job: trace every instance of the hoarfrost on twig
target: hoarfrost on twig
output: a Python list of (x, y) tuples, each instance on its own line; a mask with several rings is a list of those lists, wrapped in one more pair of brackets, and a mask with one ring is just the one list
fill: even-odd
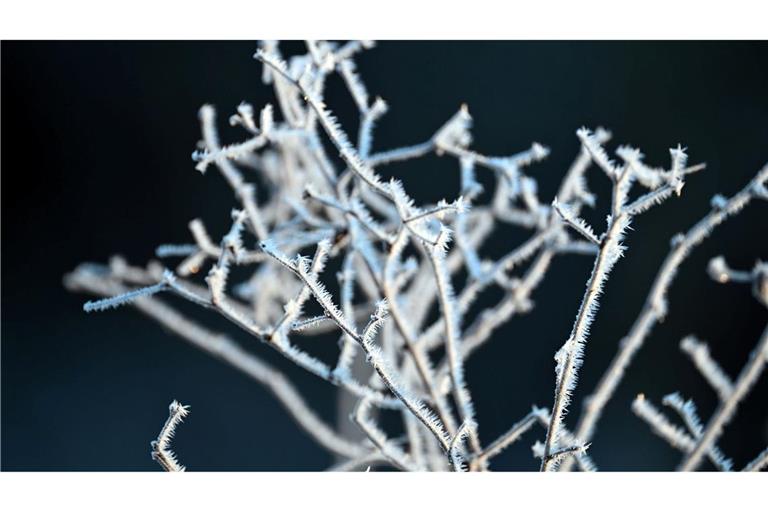
[[(638, 319), (590, 399), (574, 433), (564, 425), (602, 290), (626, 248), (622, 243), (634, 217), (682, 192), (686, 178), (704, 168), (703, 164), (689, 165), (685, 148), (671, 147), (669, 168), (650, 166), (639, 149), (619, 145), (614, 162), (604, 147), (613, 137), (606, 129), (576, 131), (582, 147), (553, 195), (545, 198), (531, 171), (548, 157), (551, 149), (535, 141), (507, 155), (486, 155), (474, 148), (469, 106), (463, 105), (419, 142), (388, 148), (374, 145), (376, 125), (390, 108), (358, 74), (357, 60), (374, 44), (368, 41), (336, 42), (307, 40), (305, 53), (285, 56), (278, 41), (263, 41), (254, 57), (263, 64), (262, 81), (274, 89), (275, 101), (258, 108), (243, 101), (226, 120), (246, 135), (240, 142), (221, 142), (215, 107), (207, 104), (199, 109), (201, 139), (192, 156), (197, 171), (216, 169), (234, 194), (233, 222), (225, 233), (212, 236), (201, 218), (189, 222), (190, 240), (159, 245), (154, 253), (163, 260), (138, 269), (115, 257), (108, 266), (84, 264), (66, 277), (67, 287), (100, 297), (83, 306), (88, 313), (126, 305), (134, 307), (196, 347), (238, 369), (268, 389), (310, 437), (340, 458), (331, 469), (352, 470), (387, 464), (402, 470), (487, 470), (495, 457), (534, 427), (546, 429), (546, 437), (534, 445), (543, 470), (597, 469), (587, 451), (598, 419), (637, 350), (667, 312), (666, 295), (679, 265), (711, 231), (754, 199), (767, 199), (768, 165), (740, 192), (729, 199), (716, 195), (709, 215), (675, 240)], [(595, 259), (571, 332), (555, 355), (555, 390), (552, 411), (535, 407), (493, 442), (482, 443), (466, 364), (503, 325), (533, 309), (536, 292), (559, 255), (589, 255)], [(721, 406), (705, 426), (699, 420), (692, 402), (671, 394), (665, 400), (687, 425), (686, 433), (641, 397), (632, 407), (655, 431), (687, 453), (681, 469), (694, 469), (705, 455), (722, 469), (731, 469), (715, 442), (765, 365), (765, 335), (741, 375), (732, 382), (700, 342), (688, 337), (680, 345), (721, 398)], [(339, 389), (340, 426), (326, 423), (283, 373), (225, 335), (213, 332), (157, 295), (160, 291), (214, 312), (297, 366)], [(424, 203), (409, 194), (399, 177), (384, 179), (379, 168), (433, 154), (451, 160), (458, 188), (437, 202)], [(719, 282), (750, 283), (756, 298), (768, 306), (768, 267), (759, 261), (751, 271), (732, 270), (721, 257), (710, 262), (709, 273)], [(592, 164), (611, 180), (612, 192), (604, 231), (586, 224), (584, 210), (597, 204), (586, 174)], [(358, 113), (356, 132), (345, 129), (326, 103), (326, 85), (331, 75), (339, 76)], [(167, 469), (181, 469), (167, 443), (187, 409), (174, 401), (169, 419), (154, 446), (153, 457)], [(492, 258), (484, 244), (504, 226), (528, 232), (517, 246), (505, 247), (503, 256)], [(340, 343), (335, 363), (329, 364), (314, 355), (312, 347), (294, 341), (332, 333)], [(382, 408), (394, 410), (405, 434), (391, 435), (378, 416)], [(481, 295), (492, 288), (502, 293), (494, 303), (479, 303)], [(744, 469), (764, 467), (765, 451)], [(325, 270), (341, 267), (334, 277)]]
[(183, 472), (186, 468), (178, 462), (176, 456), (170, 448), (171, 441), (174, 436), (176, 428), (189, 413), (189, 406), (185, 406), (174, 400), (169, 406), (169, 415), (156, 440), (151, 443), (152, 449), (152, 458), (164, 469), (169, 472)]

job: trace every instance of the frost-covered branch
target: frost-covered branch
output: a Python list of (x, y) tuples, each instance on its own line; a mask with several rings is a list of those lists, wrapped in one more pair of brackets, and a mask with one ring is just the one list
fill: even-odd
[[(568, 223), (589, 239), (599, 244), (600, 248), (570, 335), (555, 357), (556, 363), (556, 389), (551, 421), (547, 434), (541, 471), (552, 470), (556, 465), (551, 455), (556, 449), (559, 439), (559, 430), (572, 393), (575, 388), (578, 371), (582, 363), (582, 355), (591, 324), (598, 307), (598, 298), (601, 294), (603, 286), (615, 264), (622, 255), (625, 248), (622, 244), (624, 234), (636, 212), (627, 206), (627, 196), (633, 180), (633, 172), (631, 167), (627, 166), (620, 168), (608, 159), (602, 147), (592, 134), (582, 128), (578, 133), (583, 145), (598, 166), (603, 169), (613, 182), (612, 203), (607, 229), (599, 238), (581, 221), (570, 212), (558, 207), (558, 202), (553, 203), (555, 207)], [(682, 182), (676, 170), (684, 165), (684, 153), (678, 149), (671, 151), (673, 173), (679, 190)], [(586, 443), (588, 439), (581, 438)]]
[(465, 461), (461, 453), (462, 451), (462, 446), (467, 438), (470, 436), (471, 432), (475, 427), (474, 423), (470, 421), (462, 424), (451, 441), (449, 448), (449, 454), (454, 471), (461, 472), (466, 471)]
[(156, 440), (151, 442), (152, 450), (151, 456), (165, 471), (172, 472), (184, 472), (186, 468), (178, 462), (176, 456), (170, 448), (171, 441), (174, 436), (176, 428), (189, 413), (189, 406), (185, 406), (174, 400), (169, 406), (169, 415)]
[(593, 231), (592, 227), (587, 224), (584, 220), (573, 215), (573, 213), (564, 205), (558, 202), (556, 197), (552, 204), (553, 207), (566, 223), (590, 242), (596, 245), (600, 245), (600, 241)]

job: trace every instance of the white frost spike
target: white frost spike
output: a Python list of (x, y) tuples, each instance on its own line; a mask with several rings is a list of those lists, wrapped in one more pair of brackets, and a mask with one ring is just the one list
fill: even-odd
[(577, 136), (581, 141), (583, 146), (589, 153), (596, 165), (602, 169), (609, 177), (613, 178), (618, 176), (618, 171), (613, 161), (608, 156), (604, 149), (594, 134), (584, 127), (581, 127), (577, 132)]
[(420, 212), (408, 218), (403, 219), (404, 223), (410, 223), (421, 220), (428, 221), (430, 217), (441, 221), (445, 220), (446, 215), (451, 212), (460, 215), (469, 211), (470, 207), (469, 203), (464, 200), (463, 196), (461, 196), (456, 200), (449, 203), (445, 199), (441, 199), (436, 206), (425, 210), (413, 208), (413, 210)]
[(388, 303), (386, 299), (382, 299), (376, 303), (376, 306), (373, 318), (377, 319), (381, 319), (386, 318), (389, 313), (389, 308)]
[(444, 226), (437, 221), (424, 216), (424, 211), (416, 207), (412, 198), (408, 196), (399, 180), (392, 179), (389, 184), (389, 189), (391, 192), (398, 213), (407, 229), (418, 238), (431, 245), (436, 245), (440, 229)]
[(263, 62), (275, 70), (284, 75), (285, 78), (292, 79), (289, 74), (287, 65), (284, 60), (283, 60), (273, 53), (260, 49), (254, 54), (254, 58), (255, 58)]
[(302, 258), (295, 267), (297, 272), (320, 304), (331, 317), (349, 334), (356, 334), (355, 330), (333, 301), (331, 294), (327, 290), (324, 284), (320, 282), (314, 274), (310, 272), (308, 263)]
[(463, 423), (451, 441), (449, 451), (451, 461), (454, 471), (461, 472), (467, 471), (466, 462), (462, 454), (462, 451), (466, 440), (472, 431), (476, 429), (476, 424), (470, 420)]
[(281, 252), (274, 240), (270, 239), (265, 239), (260, 242), (259, 246), (263, 252), (264, 252), (286, 267), (293, 269), (293, 264), (290, 260), (285, 254)]
[(175, 455), (170, 448), (171, 441), (175, 433), (175, 429), (189, 413), (189, 406), (185, 406), (174, 400), (169, 406), (169, 415), (156, 440), (151, 443), (152, 451), (152, 459), (158, 462), (166, 471), (173, 472), (183, 472), (186, 468), (178, 462)]
[(367, 354), (367, 359), (387, 385), (415, 416), (425, 425), (438, 441), (446, 453), (449, 448), (450, 438), (439, 418), (417, 397), (412, 394), (401, 382), (399, 374), (394, 371), (391, 365), (386, 359), (378, 346), (368, 343), (368, 339), (360, 337), (358, 341), (360, 342)]
[(375, 311), (371, 316), (370, 321), (363, 331), (362, 336), (363, 344), (367, 346), (373, 346), (376, 335), (384, 322), (388, 316), (388, 305), (386, 300), (384, 299), (377, 302)]
[[(660, 204), (665, 200), (672, 196), (671, 195), (677, 191), (677, 188), (664, 186), (656, 189), (641, 196), (625, 207), (625, 211), (630, 215), (637, 215), (643, 213), (652, 207)], [(680, 188), (681, 190), (683, 181), (680, 181)]]
[[(550, 462), (554, 467), (558, 467), (563, 460), (570, 456), (584, 456), (590, 445), (576, 445), (564, 448), (560, 448), (556, 450), (549, 456)], [(542, 442), (537, 440), (537, 442), (532, 447), (534, 457), (542, 459), (545, 457), (545, 446)]]
[(600, 242), (593, 230), (584, 220), (574, 215), (569, 206), (559, 202), (557, 198), (552, 201), (552, 206), (566, 223), (592, 243), (599, 245)]
[(452, 231), (447, 227), (443, 225), (440, 227), (440, 231), (436, 239), (433, 250), (437, 254), (443, 256), (447, 253), (448, 245), (451, 241), (451, 237)]

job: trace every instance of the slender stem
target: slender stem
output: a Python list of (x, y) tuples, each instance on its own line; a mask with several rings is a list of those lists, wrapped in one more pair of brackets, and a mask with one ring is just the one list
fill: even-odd
[(563, 421), (570, 394), (575, 386), (575, 378), (580, 364), (581, 354), (593, 317), (598, 306), (597, 301), (603, 285), (620, 253), (619, 245), (628, 221), (621, 213), (613, 218), (607, 232), (602, 241), (582, 302), (569, 338), (560, 350), (565, 352), (560, 354), (561, 360), (550, 424), (547, 433), (545, 444), (545, 453), (542, 462), (541, 471), (548, 471), (554, 469), (555, 459), (551, 457), (558, 440), (559, 429)]
[(434, 375), (428, 356), (416, 342), (409, 325), (399, 306), (391, 278), (392, 272), (392, 267), (407, 239), (405, 231), (401, 230), (391, 248), (385, 264), (382, 286), (384, 294), (388, 302), (390, 313), (410, 355), (425, 388), (434, 402), (438, 415), (451, 436), (456, 434), (456, 426), (454, 420), (442, 394), (437, 391)]
[(371, 402), (363, 398), (358, 404), (354, 413), (354, 421), (378, 449), (381, 454), (396, 467), (404, 471), (421, 471), (424, 469), (412, 461), (410, 456), (394, 443), (386, 437), (386, 434), (379, 429), (368, 416), (368, 412), (371, 407)]
[(165, 471), (172, 472), (184, 472), (186, 468), (179, 463), (174, 453), (170, 448), (171, 439), (173, 438), (176, 428), (189, 413), (189, 408), (174, 400), (169, 407), (169, 415), (156, 440), (151, 443), (152, 449), (151, 456)]
[[(446, 268), (444, 255), (439, 253), (440, 249), (424, 247), (431, 262), (437, 286), (438, 298), (444, 319), (444, 324), (446, 339), (446, 350), (449, 366), (453, 394), (460, 411), (461, 420), (465, 424), (474, 423), (474, 407), (471, 396), (464, 379), (463, 359), (460, 349), (460, 311), (456, 308), (455, 299), (447, 268)], [(476, 428), (470, 428), (468, 435), (473, 452), (478, 453), (481, 448)]]
[(537, 423), (538, 412), (535, 409), (528, 413), (523, 419), (516, 423), (506, 432), (485, 448), (475, 457), (475, 461), (487, 461), (498, 455), (510, 445), (515, 442), (535, 424)]
[[(591, 441), (594, 435), (596, 426), (608, 401), (612, 398), (630, 364), (657, 322), (661, 321), (667, 312), (666, 296), (679, 268), (694, 248), (702, 243), (716, 227), (748, 205), (756, 195), (755, 190), (768, 179), (768, 164), (757, 173), (746, 187), (736, 194), (721, 208), (713, 210), (697, 223), (683, 236), (679, 237), (659, 270), (643, 308), (628, 334), (620, 342), (618, 351), (602, 376), (596, 388), (585, 401), (583, 413), (576, 429), (576, 436), (585, 442)], [(567, 460), (562, 469), (567, 470), (571, 465)]]
[(768, 466), (768, 448), (766, 448), (754, 459), (746, 465), (742, 471), (749, 472), (756, 472)]

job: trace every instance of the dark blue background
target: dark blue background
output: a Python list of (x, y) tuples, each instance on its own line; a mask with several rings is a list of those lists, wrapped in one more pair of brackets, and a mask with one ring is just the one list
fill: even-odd
[[(172, 397), (192, 405), (193, 414), (180, 430), (174, 447), (190, 470), (320, 470), (333, 459), (306, 437), (263, 388), (163, 331), (131, 309), (86, 316), (81, 308), (86, 297), (65, 292), (61, 277), (83, 260), (102, 261), (119, 252), (136, 264), (150, 259), (157, 244), (188, 240), (187, 221), (200, 215), (215, 234), (224, 229), (234, 197), (215, 171), (201, 177), (189, 158), (198, 137), (197, 108), (206, 101), (217, 106), (224, 120), (242, 99), (259, 106), (273, 97), (260, 82), (260, 66), (250, 58), (257, 45), (251, 42), (2, 42), (2, 468), (6, 470), (158, 470), (149, 457), (149, 441), (156, 436)], [(553, 155), (530, 170), (549, 199), (579, 147), (574, 132), (578, 127), (603, 125), (615, 132), (611, 148), (622, 142), (642, 147), (650, 162), (667, 165), (669, 146), (687, 145), (692, 162), (707, 161), (709, 169), (691, 178), (680, 197), (638, 219), (628, 239), (629, 250), (609, 281), (587, 350), (582, 375), (568, 422), (573, 426), (583, 397), (592, 388), (636, 316), (674, 233), (685, 230), (707, 212), (711, 195), (738, 191), (768, 159), (768, 47), (765, 43), (673, 42), (384, 42), (357, 60), (370, 92), (384, 97), (392, 108), (377, 130), (376, 149), (423, 141), (464, 102), (475, 118), (475, 147), (484, 153), (507, 154), (526, 148), (534, 140), (550, 145)], [(608, 409), (590, 452), (601, 469), (673, 469), (681, 457), (629, 411), (630, 400), (640, 391), (656, 402), (674, 389), (695, 398), (705, 419), (716, 407), (716, 397), (677, 348), (680, 337), (693, 332), (710, 342), (714, 355), (735, 376), (764, 327), (768, 316), (743, 287), (712, 284), (703, 271), (709, 258), (723, 252), (735, 266), (750, 268), (758, 258), (767, 258), (768, 204), (755, 204), (718, 230), (682, 268), (671, 293), (671, 316), (654, 331)], [(525, 414), (532, 403), (550, 407), (554, 382), (553, 355), (568, 334), (592, 264), (589, 257), (560, 257), (534, 298), (538, 307), (529, 315), (514, 319), (468, 364), (468, 379), (476, 400), (483, 441), (488, 442)], [(764, 376), (722, 439), (721, 448), (741, 466), (768, 443), (768, 379)], [(418, 163), (391, 167), (420, 202), (453, 195), (458, 187), (457, 165), (432, 156)], [(330, 422), (334, 419), (334, 390), (286, 364), (264, 347), (230, 330), (253, 350), (284, 369)], [(544, 435), (540, 429), (500, 457), (495, 469), (535, 470), (529, 446)], [(335, 80), (326, 101), (354, 136), (353, 104)], [(514, 232), (491, 242), (496, 254), (525, 239), (525, 232)], [(605, 199), (609, 189), (602, 174), (590, 172), (590, 184)], [(227, 127), (221, 135), (229, 142), (244, 135)], [(588, 218), (601, 227), (604, 208)]]

